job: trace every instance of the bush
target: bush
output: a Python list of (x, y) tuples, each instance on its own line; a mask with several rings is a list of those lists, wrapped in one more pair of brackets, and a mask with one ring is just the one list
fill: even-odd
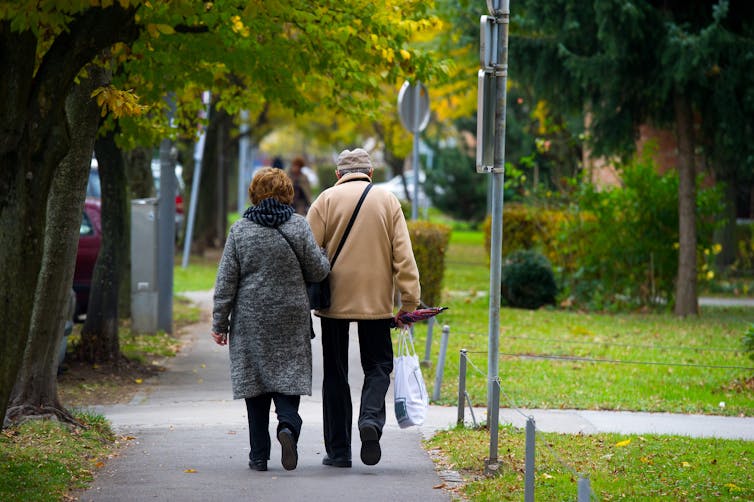
[(513, 252), (506, 260), (502, 268), (501, 291), (503, 299), (511, 306), (519, 308), (536, 309), (547, 304), (554, 304), (557, 291), (554, 275), (550, 263), (542, 254), (529, 250)]
[[(576, 302), (598, 308), (624, 303), (628, 305), (673, 305), (678, 264), (678, 175), (674, 170), (664, 174), (658, 173), (653, 161), (647, 157), (622, 167), (620, 171), (622, 186), (601, 189), (589, 184), (582, 185), (571, 216), (559, 239), (564, 254), (571, 257), (573, 272), (564, 276), (565, 285)], [(719, 193), (714, 189), (702, 188), (700, 183), (697, 193), (697, 228), (700, 281), (706, 280), (704, 250), (711, 246), (715, 221), (714, 215), (719, 214)]]
[[(552, 263), (562, 264), (561, 253), (558, 243), (558, 234), (561, 227), (566, 221), (567, 215), (564, 211), (535, 207), (531, 207), (516, 203), (504, 205), (503, 214), (503, 239), (502, 252), (505, 257), (518, 250), (539, 250)], [(486, 249), (488, 253), (491, 248), (491, 217), (487, 217), (483, 225)]]
[(442, 300), (441, 296), (445, 265), (445, 258), (448, 247), (450, 235), (450, 228), (445, 225), (432, 223), (425, 221), (409, 221), (408, 227), (411, 238), (414, 255), (419, 268), (422, 300), (427, 306), (438, 306)]
[(737, 224), (735, 236), (737, 249), (736, 250), (736, 261), (731, 270), (735, 273), (751, 273), (754, 269), (754, 224), (750, 223), (746, 224)]

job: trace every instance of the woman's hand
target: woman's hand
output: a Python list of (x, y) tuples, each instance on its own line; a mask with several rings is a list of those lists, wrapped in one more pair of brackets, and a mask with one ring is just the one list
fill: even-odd
[(227, 345), (227, 333), (219, 333), (211, 332), (211, 335), (214, 340), (217, 344), (222, 346)]

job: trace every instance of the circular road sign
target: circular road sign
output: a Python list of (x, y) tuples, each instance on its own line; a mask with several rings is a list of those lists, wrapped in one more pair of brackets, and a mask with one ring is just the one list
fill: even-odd
[(417, 133), (423, 131), (426, 127), (429, 121), (429, 98), (427, 89), (420, 81), (413, 85), (406, 81), (401, 88), (398, 97), (398, 107), (400, 120), (403, 126), (409, 131), (413, 133)]

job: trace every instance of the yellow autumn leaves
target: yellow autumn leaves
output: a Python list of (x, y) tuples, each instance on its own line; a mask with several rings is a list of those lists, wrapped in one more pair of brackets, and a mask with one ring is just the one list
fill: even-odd
[(96, 98), (97, 103), (101, 110), (101, 114), (104, 118), (108, 111), (112, 113), (115, 118), (119, 118), (125, 116), (138, 116), (144, 113), (149, 107), (138, 104), (139, 97), (130, 90), (121, 90), (111, 86), (106, 86), (95, 89), (90, 96)]
[(240, 35), (245, 38), (250, 36), (250, 30), (248, 26), (246, 26), (238, 15), (231, 16), (231, 27), (233, 32)]

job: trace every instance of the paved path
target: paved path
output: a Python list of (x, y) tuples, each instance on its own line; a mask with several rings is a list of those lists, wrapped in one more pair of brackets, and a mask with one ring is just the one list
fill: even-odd
[[(95, 408), (107, 416), (119, 434), (135, 437), (129, 446), (103, 468), (90, 489), (80, 495), (82, 501), (207, 501), (211, 500), (298, 501), (448, 501), (451, 497), (439, 487), (442, 483), (428, 455), (421, 447), (422, 433), (418, 428), (400, 429), (397, 425), (391, 404), (392, 396), (388, 397), (388, 419), (381, 442), (383, 454), (380, 464), (369, 467), (360, 463), (358, 431), (354, 430), (353, 467), (349, 469), (327, 467), (320, 464), (323, 456), (321, 396), (322, 366), (319, 327), (316, 322), (317, 336), (313, 342), (314, 367), (313, 396), (303, 396), (300, 409), (304, 424), (299, 442), (299, 465), (295, 471), (285, 471), (280, 464), (280, 447), (273, 435), (271, 458), (268, 472), (255, 472), (248, 468), (248, 429), (244, 402), (232, 400), (229, 377), (227, 348), (214, 345), (209, 336), (209, 322), (190, 327), (186, 336), (191, 345), (168, 362), (168, 371), (145, 383), (145, 389), (129, 404)], [(359, 362), (356, 337), (352, 337), (350, 356), (350, 377), (355, 417), (357, 413), (363, 375)], [(211, 298), (206, 293), (190, 296), (208, 312)], [(271, 418), (271, 431), (277, 425), (273, 414)]]
[[(376, 467), (363, 466), (358, 458), (359, 441), (354, 441), (354, 462), (352, 470), (321, 466), (323, 456), (321, 398), (322, 365), (319, 326), (315, 321), (313, 396), (302, 398), (301, 411), (304, 423), (299, 445), (299, 467), (293, 471), (286, 471), (279, 465), (280, 450), (274, 435), (269, 472), (255, 472), (248, 469), (248, 433), (244, 403), (231, 399), (227, 349), (210, 342), (208, 321), (189, 328), (186, 336), (190, 345), (168, 362), (168, 371), (145, 383), (145, 388), (129, 405), (95, 407), (110, 419), (119, 434), (135, 437), (130, 444), (101, 471), (91, 488), (79, 495), (82, 501), (205, 501), (226, 498), (260, 501), (280, 500), (313, 502), (322, 500), (375, 501), (447, 501), (451, 497), (439, 487), (442, 483), (421, 443), (422, 438), (455, 424), (458, 410), (451, 407), (430, 406), (426, 423), (420, 428), (399, 429), (395, 421), (392, 406), (392, 394), (388, 395), (388, 420), (382, 439), (383, 458)], [(520, 410), (500, 409), (500, 422), (523, 426), (528, 415), (534, 416), (538, 430), (546, 432), (584, 433), (612, 432), (646, 434), (652, 433), (754, 440), (754, 418), (720, 417), (716, 416), (571, 410)], [(350, 369), (354, 407), (357, 414), (362, 375), (358, 359), (357, 338), (353, 336), (350, 350)], [(188, 295), (207, 312), (211, 309), (211, 296), (207, 292)], [(477, 422), (486, 420), (484, 409), (474, 409)], [(466, 423), (471, 423), (471, 414), (465, 410)], [(276, 425), (272, 415), (271, 430)]]

